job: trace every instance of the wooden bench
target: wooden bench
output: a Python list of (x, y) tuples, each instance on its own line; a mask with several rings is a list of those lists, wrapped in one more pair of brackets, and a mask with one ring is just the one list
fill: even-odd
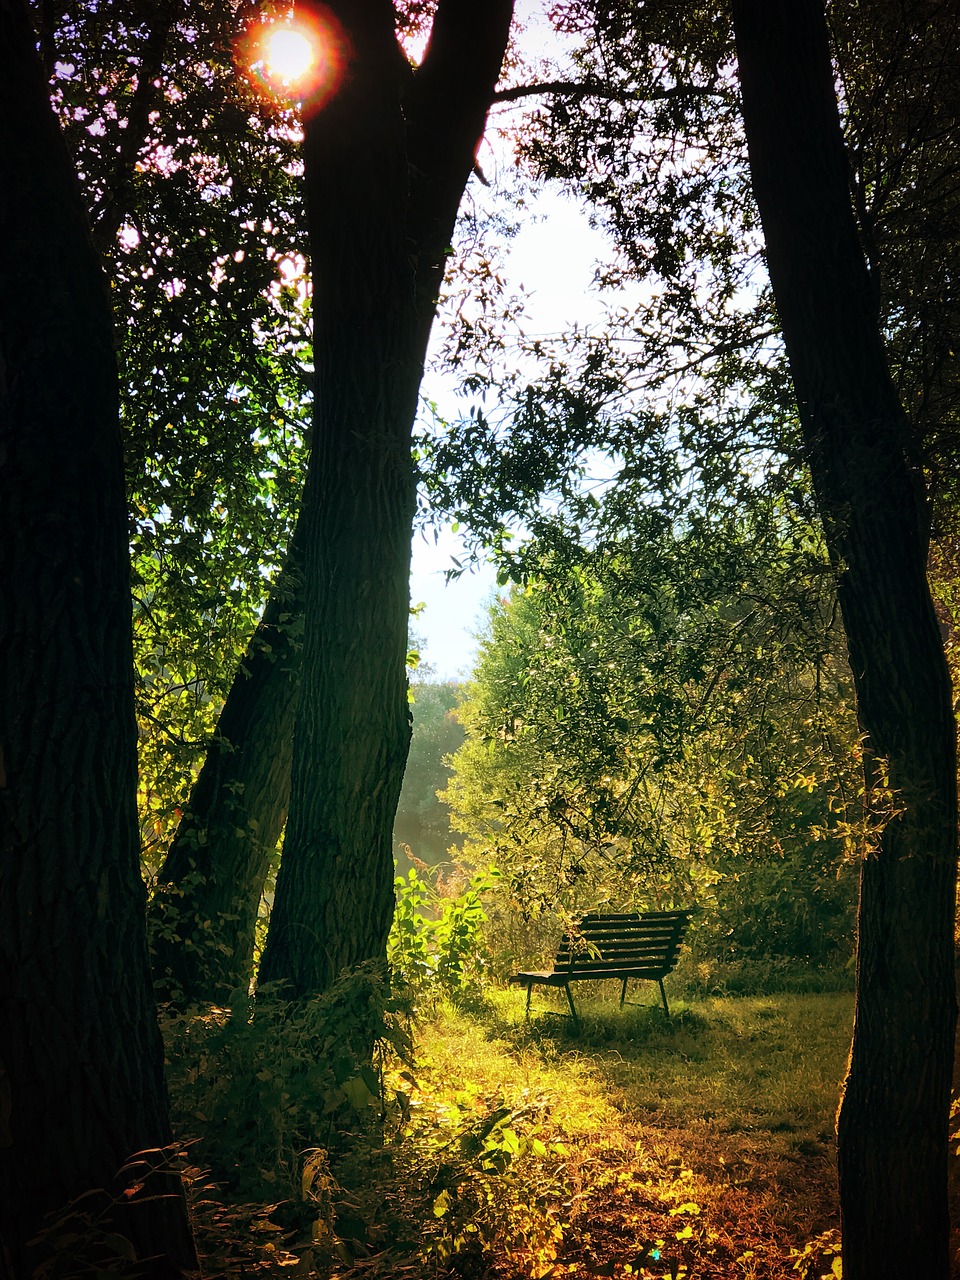
[(656, 981), (659, 985), (664, 1011), (670, 1016), (662, 979), (676, 966), (680, 945), (693, 914), (689, 909), (658, 912), (609, 914), (591, 913), (584, 916), (574, 932), (565, 935), (559, 945), (553, 969), (549, 971), (524, 971), (513, 975), (509, 981), (526, 987), (526, 1013), (529, 1017), (532, 988), (537, 985), (564, 988), (573, 1018), (579, 1021), (570, 988), (573, 981), (613, 978), (622, 980), (620, 1004), (624, 1004), (628, 981), (633, 978)]

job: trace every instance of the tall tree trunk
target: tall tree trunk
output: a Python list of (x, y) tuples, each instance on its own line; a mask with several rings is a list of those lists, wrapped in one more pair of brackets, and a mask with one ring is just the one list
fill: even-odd
[(314, 276), (315, 432), (305, 497), (305, 628), (302, 686), (295, 737), (290, 813), (261, 980), (283, 980), (295, 996), (327, 988), (344, 967), (383, 956), (393, 909), (392, 828), (410, 737), (405, 661), (409, 600), (409, 560), (415, 500), (411, 439), (424, 356), (456, 215), (500, 71), (512, 14), (512, 0), (441, 0), (421, 67), (413, 71), (397, 45), (391, 0), (339, 1), (329, 7), (342, 28), (344, 80), (329, 102), (308, 112), (303, 152)]
[(232, 683), (212, 741), (158, 878), (158, 887), (148, 910), (154, 978), (159, 997), (182, 1005), (197, 1002), (226, 1002), (235, 990), (248, 987), (252, 974), (256, 924), (264, 883), (287, 816), (294, 726), (300, 683), (303, 612), (300, 525), (293, 535), (285, 564)]
[(946, 1177), (949, 1100), (956, 1015), (953, 932), (956, 868), (956, 750), (949, 678), (925, 577), (925, 539), (918, 480), (904, 459), (908, 424), (888, 374), (873, 285), (858, 241), (821, 0), (734, 0), (733, 9), (752, 178), (765, 234), (768, 264), (791, 366), (812, 475), (831, 554), (840, 572), (839, 591), (864, 740), (867, 785), (878, 824), (875, 846), (865, 851), (861, 872), (855, 1030), (838, 1127), (845, 1280), (882, 1280), (905, 1273), (944, 1278), (949, 1274)]
[[(91, 240), (75, 175), (51, 109), (26, 0), (0, 0), (0, 647), (0, 1240), (0, 1272), (28, 1276), (55, 1244), (30, 1245), (48, 1216), (89, 1191), (80, 1209), (131, 1241), (147, 1273), (171, 1278), (196, 1262), (178, 1180), (168, 1172), (148, 1172), (171, 1139), (162, 1071), (162, 1052), (147, 964), (136, 808), (136, 758), (127, 534), (112, 318), (99, 258)], [(118, 1171), (139, 1152), (148, 1152), (145, 1166), (126, 1176)]]

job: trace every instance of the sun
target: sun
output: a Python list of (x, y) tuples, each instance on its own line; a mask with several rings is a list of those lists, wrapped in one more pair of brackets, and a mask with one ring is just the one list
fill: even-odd
[(271, 79), (283, 84), (291, 85), (302, 81), (313, 71), (318, 59), (318, 49), (303, 29), (291, 27), (278, 27), (268, 32), (263, 41), (263, 60), (265, 72)]
[(340, 79), (342, 62), (342, 36), (331, 16), (260, 23), (246, 33), (238, 52), (238, 59), (246, 74), (273, 98), (294, 103), (308, 103), (315, 109), (333, 93)]

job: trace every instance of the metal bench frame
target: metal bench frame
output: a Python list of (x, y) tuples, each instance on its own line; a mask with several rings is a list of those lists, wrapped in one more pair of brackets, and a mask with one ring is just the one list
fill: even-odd
[(509, 981), (526, 987), (526, 1016), (529, 1017), (532, 989), (537, 985), (564, 988), (574, 1022), (579, 1021), (571, 990), (571, 982), (615, 978), (622, 981), (620, 1005), (624, 1005), (629, 979), (657, 981), (665, 1014), (670, 1017), (663, 979), (676, 965), (682, 940), (693, 914), (689, 909), (640, 913), (589, 913), (582, 918), (575, 931), (564, 935), (559, 945), (553, 969), (548, 971), (523, 971), (511, 976)]

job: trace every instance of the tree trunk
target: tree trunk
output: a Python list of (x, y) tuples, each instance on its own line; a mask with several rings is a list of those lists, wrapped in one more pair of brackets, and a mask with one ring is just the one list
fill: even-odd
[(858, 242), (821, 0), (734, 0), (733, 7), (752, 178), (765, 234), (768, 264), (792, 371), (813, 480), (832, 558), (840, 571), (839, 592), (864, 739), (865, 775), (878, 829), (861, 866), (856, 1011), (853, 1045), (838, 1125), (844, 1280), (882, 1280), (903, 1274), (948, 1277), (947, 1132), (956, 1012), (953, 933), (956, 867), (956, 750), (949, 678), (925, 577), (925, 539), (918, 478), (906, 463), (907, 422), (887, 370), (874, 289)]
[(424, 356), (459, 202), (470, 174), (501, 64), (512, 13), (511, 0), (441, 0), (422, 64), (413, 72), (397, 45), (391, 0), (331, 4), (341, 28), (344, 58), (343, 83), (326, 105), (308, 104), (304, 154), (309, 230), (316, 285), (314, 303), (316, 383), (314, 440), (305, 495), (305, 627), (302, 686), (295, 737), (290, 815), (260, 981), (283, 981), (297, 997), (326, 989), (344, 967), (383, 957), (394, 904), (391, 832), (410, 736), (405, 666), (409, 602), (409, 560), (416, 491), (410, 445)]
[[(104, 1267), (127, 1238), (149, 1274), (172, 1278), (196, 1263), (178, 1177), (157, 1167), (171, 1138), (162, 1072), (162, 1051), (148, 969), (136, 809), (136, 758), (127, 533), (112, 322), (105, 281), (88, 229), (76, 178), (52, 112), (26, 0), (0, 0), (0, 567), (0, 1146), (0, 1272), (27, 1277), (51, 1252), (63, 1256), (64, 1241), (31, 1242), (51, 1215), (90, 1192), (77, 1211), (100, 1220)], [(119, 1172), (139, 1152), (146, 1152), (144, 1167)], [(94, 1233), (72, 1223), (92, 1245)]]
[(256, 923), (265, 880), (286, 820), (289, 799), (293, 733), (300, 682), (303, 609), (300, 534), (297, 527), (283, 568), (231, 686), (217, 724), (217, 729), (158, 878), (158, 887), (148, 910), (154, 978), (159, 997), (182, 1005), (198, 1002), (226, 1003), (234, 990), (247, 988), (252, 974)]

